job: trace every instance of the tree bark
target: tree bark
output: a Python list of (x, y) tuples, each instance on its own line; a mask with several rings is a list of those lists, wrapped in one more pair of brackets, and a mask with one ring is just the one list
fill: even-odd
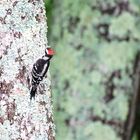
[[(93, 140), (101, 140), (105, 139), (110, 140), (131, 140), (131, 135), (134, 122), (138, 94), (139, 78), (139, 69), (136, 65), (138, 71), (134, 71), (135, 58), (139, 48), (140, 39), (138, 27), (139, 23), (136, 18), (140, 15), (138, 5), (136, 2), (127, 0), (101, 1), (96, 0), (92, 1), (78, 0), (73, 1), (61, 0), (57, 0), (52, 4), (53, 14), (51, 28), (51, 34), (50, 38), (51, 42), (55, 44), (58, 54), (54, 62), (55, 68), (52, 72), (55, 80), (55, 89), (57, 93), (61, 93), (58, 97), (56, 93), (56, 110), (58, 111), (58, 115), (63, 117), (58, 117), (56, 120), (57, 127), (61, 129), (61, 131), (58, 130), (57, 140), (61, 140), (62, 138), (69, 139), (80, 140), (84, 139)], [(62, 122), (64, 128), (61, 127)], [(64, 112), (66, 116), (63, 116)], [(67, 132), (65, 136), (65, 131)]]
[(30, 101), (30, 91), (31, 71), (33, 64), (36, 60), (44, 55), (44, 50), (48, 45), (46, 36), (47, 28), (46, 21), (44, 4), (43, 0), (2, 0), (0, 3), (0, 139), (5, 140), (40, 140), (55, 140), (53, 117), (52, 116), (51, 93), (51, 85), (49, 72), (47, 75), (39, 86), (35, 100)]

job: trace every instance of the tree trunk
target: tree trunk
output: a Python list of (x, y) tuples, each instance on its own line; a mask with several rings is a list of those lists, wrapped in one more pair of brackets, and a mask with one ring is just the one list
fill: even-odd
[(52, 116), (51, 93), (51, 85), (49, 72), (47, 75), (39, 86), (35, 100), (30, 101), (30, 90), (31, 72), (33, 64), (36, 60), (44, 55), (44, 49), (48, 46), (47, 42), (46, 33), (47, 29), (44, 4), (43, 0), (19, 0), (21, 1), (13, 0), (2, 0), (0, 3), (0, 139), (3, 140), (40, 140), (54, 140), (54, 125)]
[[(58, 128), (58, 132), (56, 136), (57, 140), (65, 139), (68, 140), (74, 139), (75, 140), (101, 140), (105, 139), (110, 140), (131, 140), (131, 135), (135, 117), (136, 104), (138, 96), (139, 76), (139, 68), (138, 64), (134, 69), (135, 58), (137, 53), (140, 48), (139, 45), (140, 41), (139, 22), (136, 17), (140, 15), (138, 2), (123, 0), (110, 1), (94, 0), (77, 0), (73, 1), (61, 0), (57, 0), (51, 5), (53, 10), (53, 17), (52, 19), (50, 40), (53, 46), (57, 46), (56, 49), (58, 53), (54, 62), (55, 69), (52, 70), (55, 81), (56, 103), (56, 111), (58, 111), (56, 122)], [(60, 93), (59, 96), (56, 94)]]

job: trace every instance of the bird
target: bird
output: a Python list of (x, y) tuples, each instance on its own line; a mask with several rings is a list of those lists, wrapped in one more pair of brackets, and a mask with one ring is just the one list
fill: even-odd
[(45, 76), (48, 70), (50, 65), (50, 61), (54, 54), (55, 53), (53, 49), (48, 47), (48, 48), (45, 49), (45, 55), (43, 55), (41, 59), (40, 57), (33, 65), (31, 73), (32, 78), (31, 83), (30, 98), (31, 101), (33, 97), (35, 100), (36, 91), (37, 93), (37, 88), (38, 86)]

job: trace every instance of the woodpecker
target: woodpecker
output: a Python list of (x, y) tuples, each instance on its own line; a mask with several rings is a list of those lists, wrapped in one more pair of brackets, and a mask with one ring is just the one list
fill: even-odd
[(40, 81), (42, 81), (44, 76), (45, 76), (48, 70), (50, 63), (50, 61), (54, 54), (54, 50), (50, 48), (46, 48), (45, 51), (45, 55), (41, 57), (43, 58), (38, 59), (33, 65), (32, 71), (31, 73), (32, 77), (31, 86), (32, 84), (30, 94), (30, 99), (35, 98), (35, 93), (36, 95), (38, 84), (39, 86)]

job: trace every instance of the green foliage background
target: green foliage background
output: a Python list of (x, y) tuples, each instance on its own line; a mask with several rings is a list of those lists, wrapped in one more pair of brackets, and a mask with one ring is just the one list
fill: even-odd
[[(129, 101), (133, 95), (132, 86), (133, 64), (136, 54), (140, 48), (140, 0), (129, 0), (129, 2), (122, 0), (73, 0), (75, 1), (67, 0), (46, 0), (46, 5), (49, 29), (48, 34), (49, 40), (49, 44), (56, 50), (56, 54), (53, 60), (53, 64), (51, 66), (51, 73), (52, 75), (54, 112), (56, 127), (56, 140), (101, 140), (105, 139), (110, 140), (121, 140), (121, 129), (126, 120), (129, 109)], [(132, 140), (138, 140), (136, 129)]]

